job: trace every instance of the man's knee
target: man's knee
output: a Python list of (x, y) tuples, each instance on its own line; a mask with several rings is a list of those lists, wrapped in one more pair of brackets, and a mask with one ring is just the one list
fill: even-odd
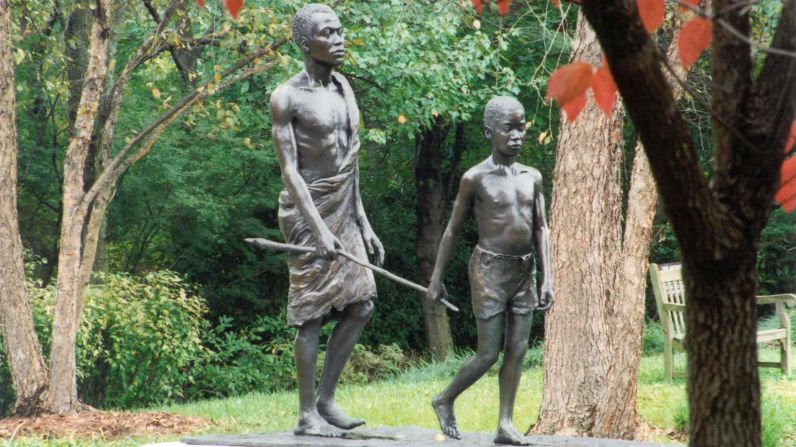
[(374, 306), (373, 302), (370, 300), (366, 300), (349, 305), (347, 310), (347, 314), (352, 318), (365, 321), (369, 320), (373, 312)]

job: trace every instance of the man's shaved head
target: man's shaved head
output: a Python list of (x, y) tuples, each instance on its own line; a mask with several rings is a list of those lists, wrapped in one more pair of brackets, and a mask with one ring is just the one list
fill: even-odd
[(293, 25), (292, 29), (294, 42), (301, 47), (302, 41), (308, 40), (312, 37), (313, 29), (313, 22), (312, 18), (314, 15), (319, 13), (336, 15), (334, 11), (327, 5), (314, 3), (311, 3), (306, 5), (296, 13), (293, 19)]

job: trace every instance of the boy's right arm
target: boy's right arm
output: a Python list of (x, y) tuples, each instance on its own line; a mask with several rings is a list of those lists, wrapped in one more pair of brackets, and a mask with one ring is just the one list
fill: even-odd
[(271, 96), (272, 135), (280, 166), (284, 183), (291, 198), (315, 236), (319, 245), (317, 249), (320, 256), (328, 258), (336, 257), (336, 249), (342, 249), (342, 245), (325, 224), (313, 202), (306, 183), (298, 170), (298, 156), (292, 122), (293, 116), (288, 92), (282, 88), (278, 88)]
[(449, 222), (441, 238), (436, 260), (427, 293), (427, 298), (432, 301), (439, 301), (444, 295), (443, 279), (447, 265), (455, 249), (462, 226), (467, 217), (471, 207), (473, 198), (474, 182), (470, 171), (462, 177)]

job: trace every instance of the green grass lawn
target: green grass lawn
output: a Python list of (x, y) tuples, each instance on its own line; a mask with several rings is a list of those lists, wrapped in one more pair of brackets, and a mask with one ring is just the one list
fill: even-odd
[[(413, 425), (435, 429), (438, 425), (429, 405), (432, 396), (444, 388), (463, 359), (459, 358), (444, 363), (427, 365), (413, 369), (391, 379), (366, 385), (340, 386), (337, 397), (339, 404), (353, 416), (367, 419), (369, 426), (388, 425), (392, 426)], [(215, 433), (251, 433), (292, 429), (296, 419), (297, 399), (294, 390), (269, 394), (253, 394), (233, 398), (209, 400), (185, 404), (175, 404), (146, 409), (141, 411), (162, 411), (190, 416), (200, 416), (212, 420), (215, 425), (204, 431)], [(639, 382), (638, 407), (641, 414), (654, 428), (683, 428), (687, 420), (685, 385), (684, 378), (677, 378), (670, 382), (664, 379), (662, 354), (643, 357)], [(761, 369), (763, 393), (764, 445), (783, 447), (796, 445), (796, 378), (786, 379), (775, 369)], [(497, 376), (492, 372), (464, 393), (457, 402), (457, 412), (460, 428), (466, 431), (491, 431), (495, 429), (498, 411), (498, 391)], [(542, 390), (542, 368), (534, 365), (523, 375), (515, 412), (515, 425), (522, 431), (537, 419)], [(125, 439), (112, 441), (96, 440), (80, 441), (80, 445), (124, 446), (175, 440), (177, 436), (155, 439)], [(16, 442), (18, 446), (59, 445), (74, 445), (77, 441), (73, 439), (49, 440), (23, 439)], [(682, 371), (685, 361), (685, 354), (677, 355), (676, 364)], [(777, 354), (774, 350), (762, 352), (761, 356), (776, 358)], [(538, 361), (538, 352), (530, 354)]]

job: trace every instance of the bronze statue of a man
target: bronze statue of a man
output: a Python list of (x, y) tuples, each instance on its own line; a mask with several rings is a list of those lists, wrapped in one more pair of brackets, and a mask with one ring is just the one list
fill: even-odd
[[(427, 295), (428, 299), (439, 300), (443, 295), (442, 280), (464, 222), (472, 209), (478, 225), (479, 241), (472, 254), (469, 264), (469, 274), (473, 311), (477, 321), (478, 346), (476, 355), (465, 363), (447, 388), (431, 401), (443, 432), (449, 437), (459, 439), (460, 435), (454, 413), (454, 401), (461, 393), (475, 382), (496, 362), (501, 351), (505, 353), (499, 376), (500, 414), (495, 442), (499, 444), (527, 445), (513, 425), (513, 409), (522, 369), (523, 359), (527, 351), (533, 309), (547, 309), (552, 304), (553, 296), (548, 247), (549, 232), (546, 221), (541, 174), (535, 169), (515, 162), (525, 136), (524, 108), (516, 99), (509, 97), (496, 97), (488, 102), (484, 116), (485, 136), (493, 143), (491, 156), (470, 169), (463, 175), (449, 222), (441, 240)], [(542, 270), (541, 298), (536, 294), (536, 257)]]
[[(334, 437), (343, 435), (341, 429), (351, 429), (365, 422), (349, 417), (335, 404), (335, 390), (342, 370), (372, 312), (376, 288), (372, 272), (336, 255), (336, 250), (343, 249), (362, 259), (370, 254), (377, 264), (383, 262), (383, 246), (372, 229), (363, 209), (360, 194), (357, 156), (360, 148), (358, 107), (350, 85), (334, 68), (342, 64), (345, 56), (343, 29), (335, 12), (326, 5), (308, 4), (295, 14), (293, 26), (293, 38), (304, 54), (305, 69), (277, 88), (271, 96), (272, 133), (285, 187), (279, 198), (279, 225), (289, 244), (318, 247), (316, 253), (288, 255), (290, 278), (287, 318), (289, 324), (298, 328), (295, 344), (295, 361), (298, 379), (300, 412), (295, 434)], [(337, 321), (328, 341), (325, 362), (316, 395), (315, 378), (319, 331), (330, 320)]]

